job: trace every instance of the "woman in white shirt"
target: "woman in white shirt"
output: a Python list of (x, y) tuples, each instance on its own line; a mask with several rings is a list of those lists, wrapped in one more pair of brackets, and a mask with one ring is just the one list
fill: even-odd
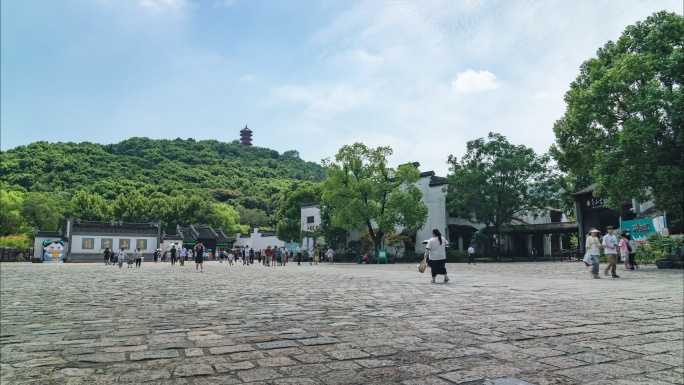
[(445, 283), (449, 281), (445, 265), (446, 259), (446, 253), (445, 249), (447, 242), (442, 236), (440, 231), (435, 228), (432, 232), (433, 237), (428, 240), (425, 253), (424, 258), (429, 258), (432, 276), (432, 283), (435, 284), (435, 277), (438, 275), (444, 275), (444, 281)]
[(600, 240), (598, 239), (599, 231), (593, 227), (589, 232), (589, 235), (586, 240), (585, 247), (585, 252), (589, 254), (592, 258), (592, 274), (595, 279), (600, 279), (599, 271), (600, 253), (599, 247), (602, 247)]

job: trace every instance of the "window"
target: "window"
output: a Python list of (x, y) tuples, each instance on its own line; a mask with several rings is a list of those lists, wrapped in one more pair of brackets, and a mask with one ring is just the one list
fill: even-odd
[(314, 216), (308, 216), (307, 219), (307, 224), (315, 223), (314, 222)]

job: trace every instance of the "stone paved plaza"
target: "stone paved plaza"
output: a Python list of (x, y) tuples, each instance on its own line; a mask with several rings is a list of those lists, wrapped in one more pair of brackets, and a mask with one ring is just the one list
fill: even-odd
[(682, 272), (645, 267), (635, 272), (620, 272), (622, 279), (591, 279), (588, 270), (579, 262), (449, 265), (451, 283), (430, 285), (428, 273), (419, 275), (415, 265), (337, 265), (269, 267), (207, 263), (205, 273), (196, 273), (191, 263), (183, 267), (145, 262), (140, 270), (93, 264), (3, 264), (1, 268), (1, 384), (108, 384), (112, 383), (197, 384), (543, 384), (683, 384), (683, 323), (684, 279)]

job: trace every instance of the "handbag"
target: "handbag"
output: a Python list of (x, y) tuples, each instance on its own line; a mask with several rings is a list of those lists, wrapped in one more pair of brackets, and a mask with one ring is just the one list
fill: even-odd
[(586, 253), (583, 260), (586, 266), (588, 267), (593, 265), (593, 260), (592, 256), (588, 253)]
[(418, 266), (418, 269), (420, 273), (424, 273), (426, 269), (427, 265), (425, 259), (423, 259)]

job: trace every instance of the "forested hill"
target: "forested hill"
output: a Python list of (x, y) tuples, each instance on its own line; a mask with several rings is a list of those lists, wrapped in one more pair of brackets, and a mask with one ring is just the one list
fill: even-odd
[[(0, 153), (0, 180), (3, 190), (15, 192), (25, 198), (33, 193), (60, 200), (60, 209), (72, 211), (86, 219), (120, 219), (126, 221), (144, 221), (159, 217), (182, 224), (195, 221), (213, 222), (206, 217), (212, 214), (210, 204), (223, 202), (240, 213), (240, 224), (275, 228), (275, 221), (272, 215), (277, 209), (281, 192), (302, 181), (317, 182), (325, 178), (324, 170), (319, 164), (303, 161), (295, 150), (281, 154), (271, 149), (243, 146), (237, 141), (226, 143), (213, 140), (197, 141), (192, 139), (156, 140), (145, 138), (132, 138), (115, 144), (37, 142)], [(105, 212), (90, 212), (79, 206), (88, 205), (87, 199), (96, 200), (99, 206), (106, 202)], [(183, 208), (166, 206), (193, 206), (195, 211), (205, 211), (205, 214), (181, 213)], [(153, 204), (165, 206), (156, 209), (148, 207)], [(139, 198), (143, 202), (127, 202)], [(196, 207), (200, 200), (204, 207)]]

